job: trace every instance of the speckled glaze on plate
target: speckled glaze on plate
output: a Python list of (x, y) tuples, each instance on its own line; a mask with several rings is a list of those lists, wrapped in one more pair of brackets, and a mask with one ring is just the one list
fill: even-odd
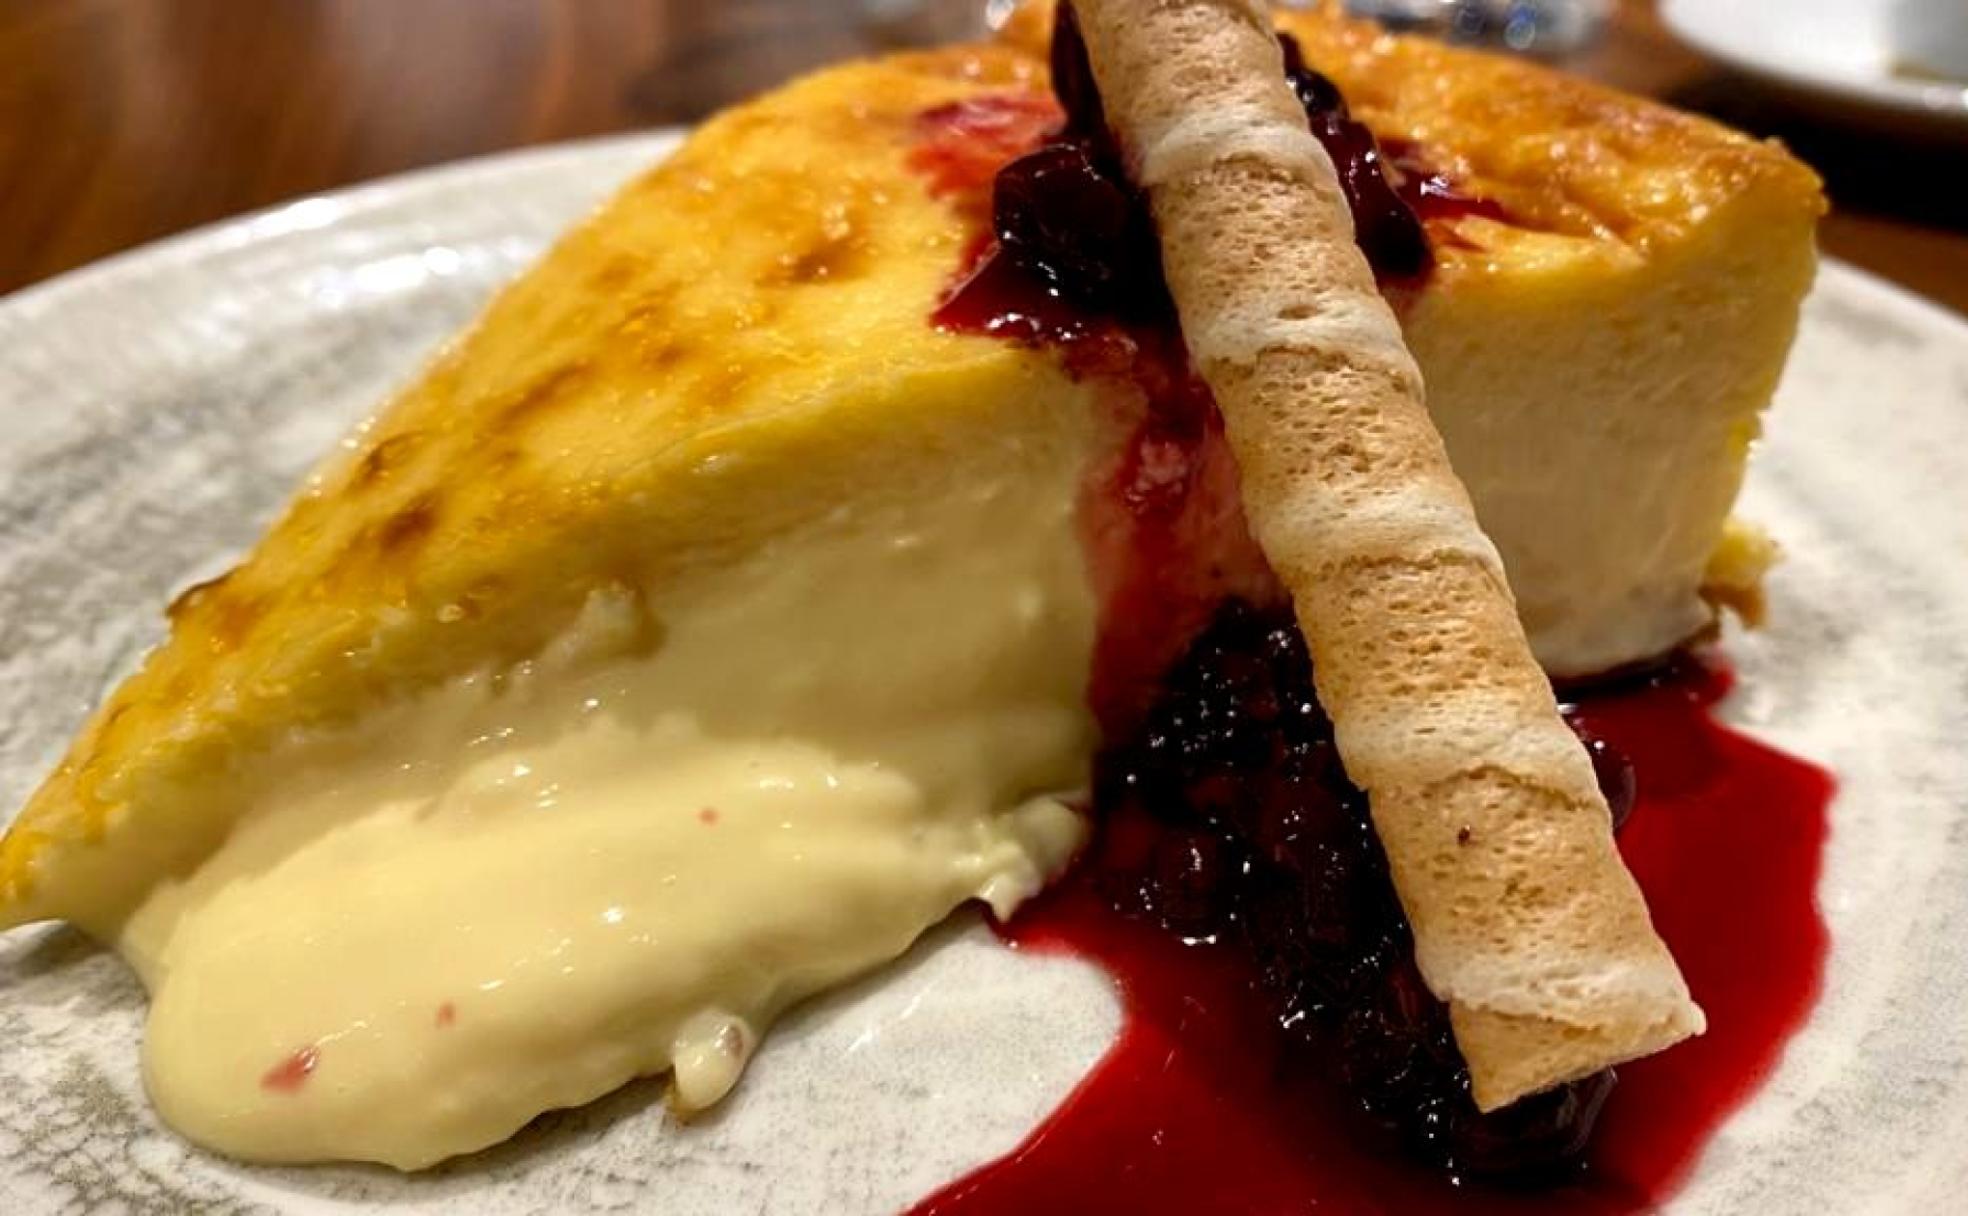
[[(1821, 895), (1833, 937), (1826, 996), (1769, 1084), (1719, 1135), (1673, 1209), (1696, 1213), (1945, 1210), (1968, 1186), (1968, 735), (1968, 323), (1834, 263), (1823, 271), (1744, 504), (1787, 544), (1766, 631), (1727, 640), (1744, 678), (1725, 714), (1758, 735), (1834, 769), (1842, 783)], [(157, 245), (0, 300), (0, 815), (17, 808), (96, 699), (161, 635), (161, 605), (181, 586), (216, 572), (250, 542), (307, 466), (583, 209), (676, 142), (662, 133), (496, 157), (315, 198)], [(509, 1144), (418, 1177), (365, 1168), (271, 1169), (237, 1166), (189, 1148), (159, 1125), (145, 1103), (137, 1066), (143, 994), (122, 963), (64, 928), (34, 928), (0, 937), (0, 1212), (253, 1212), (891, 1212), (1015, 1144), (1097, 1060), (1119, 1024), (1105, 979), (1078, 962), (1013, 955), (963, 917), (881, 974), (798, 1013), (777, 1031), (731, 1102), (687, 1127), (666, 1115), (653, 1082), (539, 1121)]]

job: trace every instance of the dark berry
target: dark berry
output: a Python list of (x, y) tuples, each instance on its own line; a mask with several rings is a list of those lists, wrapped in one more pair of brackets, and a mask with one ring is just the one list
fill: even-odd
[(1637, 797), (1637, 777), (1633, 763), (1626, 755), (1605, 741), (1589, 735), (1575, 726), (1575, 730), (1585, 744), (1600, 788), (1608, 803), (1615, 832), (1622, 827), (1633, 810)]
[(1354, 220), (1356, 240), (1379, 279), (1408, 280), (1423, 277), (1432, 266), (1432, 256), (1421, 221), (1388, 174), (1375, 138), (1364, 125), (1352, 119), (1336, 84), (1308, 66), (1296, 41), (1289, 35), (1281, 35), (1287, 78), (1307, 116), (1310, 128), (1332, 159)]
[(1219, 839), (1204, 833), (1166, 836), (1158, 845), (1153, 861), (1152, 888), (1155, 913), (1165, 926), (1186, 936), (1203, 937), (1219, 931), (1225, 910), (1221, 902), (1229, 892), (1227, 848)]
[(1108, 742), (1096, 765), (1096, 807), (1108, 825), (1108, 852), (1135, 858), (1132, 880), (1109, 889), (1109, 898), (1126, 913), (1146, 917), (1187, 941), (1239, 941), (1247, 949), (1292, 1058), (1339, 1081), (1365, 1118), (1413, 1155), (1458, 1174), (1544, 1179), (1576, 1166), (1610, 1082), (1609, 1073), (1484, 1115), (1476, 1111), (1445, 1008), (1429, 992), (1414, 964), (1413, 947), (1362, 792), (1347, 780), (1314, 693), (1309, 653), (1288, 612), (1227, 602), (1163, 681), (1160, 699), (1134, 734)]
[(1107, 138), (1104, 110), (1096, 85), (1075, 9), (1069, 1), (1058, 5), (1051, 39), (1049, 64), (1053, 91), (1067, 115), (1066, 132), (1082, 137)]
[(1134, 253), (1129, 240), (1135, 221), (1135, 203), (1126, 183), (1104, 173), (1085, 144), (1055, 142), (1010, 163), (998, 174), (994, 189), (994, 225), (1004, 253), (1087, 306), (1106, 304), (1129, 273), (1125, 260)]
[(1461, 1121), (1451, 1131), (1451, 1147), (1456, 1165), (1472, 1174), (1506, 1179), (1525, 1184), (1547, 1182), (1582, 1159), (1598, 1117), (1616, 1082), (1615, 1074), (1608, 1069), (1574, 1084), (1531, 1096), (1491, 1114)]

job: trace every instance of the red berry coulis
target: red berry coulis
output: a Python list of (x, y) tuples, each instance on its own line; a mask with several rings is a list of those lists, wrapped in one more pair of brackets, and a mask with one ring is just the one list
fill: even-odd
[[(925, 113), (913, 163), (930, 178), (933, 190), (986, 221), (985, 238), (973, 253), (972, 272), (937, 317), (946, 326), (1033, 342), (1074, 340), (1090, 315), (1138, 326), (1173, 327), (1173, 318), (1146, 199), (1126, 176), (1121, 152), (1108, 126), (1071, 5), (1060, 5), (1051, 48), (1051, 80), (1056, 101), (1025, 92), (966, 99)], [(1383, 287), (1418, 288), (1434, 265), (1425, 221), (1476, 215), (1502, 219), (1506, 214), (1496, 202), (1467, 195), (1427, 163), (1421, 146), (1405, 141), (1382, 143), (1351, 114), (1336, 84), (1308, 66), (1295, 39), (1280, 38), (1287, 79), (1305, 111), (1309, 129), (1331, 156), (1354, 221), (1357, 240)]]
[[(1122, 1038), (1067, 1102), (1022, 1147), (921, 1204), (920, 1213), (1590, 1212), (1644, 1211), (1678, 1184), (1719, 1122), (1753, 1091), (1813, 1002), (1826, 941), (1813, 899), (1831, 786), (1828, 776), (1719, 726), (1707, 712), (1729, 684), (1721, 668), (1692, 658), (1577, 700), (1566, 716), (1587, 743), (1620, 828), (1620, 845), (1712, 1025), (1706, 1038), (1484, 1116), (1475, 1110), (1444, 1010), (1422, 984), (1362, 794), (1347, 781), (1314, 695), (1303, 641), (1243, 519), (1233, 464), (1208, 390), (1188, 368), (1143, 201), (1124, 176), (1066, 4), (1052, 50), (1057, 109), (1027, 94), (971, 100), (925, 114), (915, 161), (935, 189), (978, 217), (981, 233), (958, 285), (933, 318), (939, 326), (1055, 349), (1071, 373), (1103, 382), (1132, 437), (1089, 481), (1081, 521), (1103, 611), (1091, 698), (1107, 739), (1096, 765), (1095, 840), (1071, 874), (1000, 930), (1016, 948), (1077, 952), (1112, 972), (1126, 1009)], [(1362, 243), (1386, 288), (1412, 289), (1433, 265), (1423, 219), (1504, 212), (1458, 192), (1408, 145), (1379, 145), (1287, 40), (1286, 66), (1313, 128), (1339, 163)]]
[(318, 1066), (320, 1053), (318, 1046), (310, 1045), (294, 1051), (266, 1071), (261, 1078), (261, 1087), (270, 1091), (291, 1093), (299, 1091), (306, 1083)]
[(1682, 1181), (1712, 1131), (1756, 1089), (1815, 1000), (1827, 938), (1813, 900), (1832, 785), (1826, 774), (1717, 724), (1708, 711), (1730, 682), (1715, 661), (1684, 657), (1648, 678), (1584, 696), (1566, 710), (1575, 727), (1630, 764), (1634, 796), (1619, 844), (1711, 1024), (1706, 1036), (1497, 1116), (1475, 1116), (1436, 1005), (1415, 980), (1401, 921), (1351, 787), (1331, 758), (1327, 729), (1296, 672), (1302, 652), (1286, 617), (1233, 604), (1198, 641), (1140, 730), (1102, 755), (1096, 813), (1100, 834), (1072, 873), (1000, 930), (1014, 948), (1077, 953), (1112, 973), (1126, 1012), (1120, 1040), (1063, 1105), (1015, 1151), (927, 1199), (916, 1211), (937, 1216), (1123, 1212), (1151, 1216), (1182, 1213), (1626, 1213), (1650, 1210)]

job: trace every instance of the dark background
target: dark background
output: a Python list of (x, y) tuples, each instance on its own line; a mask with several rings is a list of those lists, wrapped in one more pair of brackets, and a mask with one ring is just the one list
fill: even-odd
[[(895, 36), (868, 29), (852, 0), (0, 0), (0, 293), (152, 238), (286, 199), (428, 164), (523, 145), (692, 120), (825, 60), (886, 49)], [(1781, 135), (1827, 176), (1838, 211), (1822, 230), (1826, 250), (1968, 313), (1968, 204), (1946, 186), (1968, 159), (1964, 137), (1915, 142), (1829, 128), (1680, 47), (1659, 26), (1650, 0), (1622, 0), (1607, 40), (1566, 66), (1622, 87), (1713, 112), (1757, 132)]]

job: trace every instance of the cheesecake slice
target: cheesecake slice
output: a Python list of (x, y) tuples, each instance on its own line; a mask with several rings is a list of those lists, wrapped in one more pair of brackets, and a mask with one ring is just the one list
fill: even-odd
[[(171, 605), (171, 638), (103, 705), (0, 844), (0, 926), (64, 918), (119, 946), (152, 990), (145, 1079), (165, 1119), (201, 1144), (260, 1160), (367, 1159), (413, 1168), (502, 1140), (540, 1111), (587, 1101), (637, 1076), (672, 1071), (675, 1104), (697, 1110), (729, 1090), (773, 1015), (806, 995), (887, 960), (960, 902), (983, 898), (1006, 916), (1071, 858), (1093, 749), (1113, 713), (1114, 651), (1151, 677), (1226, 598), (1276, 595), (1238, 506), (1235, 469), (1206, 410), (1173, 429), (1139, 358), (949, 323), (948, 304), (991, 241), (991, 177), (1058, 123), (1039, 47), (1007, 44), (907, 55), (825, 71), (717, 119), (567, 237), (314, 477), (240, 566)], [(1377, 36), (1333, 18), (1287, 22), (1409, 173), (1433, 250), (1431, 270), (1389, 285), (1452, 460), (1505, 564), (1533, 646), (1554, 674), (1584, 674), (1659, 655), (1709, 623), (1700, 591), (1810, 275), (1816, 181), (1777, 148), (1521, 65)]]
[[(1586, 677), (1652, 658), (1710, 627), (1716, 603), (1755, 613), (1758, 583), (1775, 552), (1754, 528), (1729, 521), (1763, 409), (1774, 391), (1816, 263), (1814, 225), (1826, 207), (1816, 175), (1774, 143), (1756, 141), (1702, 119), (1507, 58), (1383, 32), (1323, 10), (1279, 12), (1277, 21), (1377, 138), (1387, 159), (1414, 179), (1407, 194), (1429, 230), (1435, 259), (1424, 290), (1392, 289), (1407, 344), (1424, 373), (1429, 408), (1487, 532), (1501, 552), (1533, 650), (1553, 676)], [(1052, 4), (1021, 8), (1006, 36), (1038, 54), (1047, 44)]]
[(1825, 207), (1814, 174), (1779, 148), (1727, 132), (1706, 121), (1500, 58), (1459, 52), (1425, 40), (1380, 38), (1361, 25), (1288, 17), (1310, 60), (1334, 78), (1361, 119), (1394, 146), (1414, 149), (1463, 196), (1491, 200), (1498, 209), (1445, 214), (1431, 223), (1439, 258), (1433, 281), (1403, 312), (1404, 333), (1427, 378), (1429, 405), (1487, 531), (1498, 543), (1537, 655), (1555, 676), (1587, 676), (1657, 655), (1710, 626), (1710, 601), (1749, 606), (1769, 552), (1752, 530), (1727, 527), (1761, 415), (1776, 386), (1815, 266), (1814, 225)]

